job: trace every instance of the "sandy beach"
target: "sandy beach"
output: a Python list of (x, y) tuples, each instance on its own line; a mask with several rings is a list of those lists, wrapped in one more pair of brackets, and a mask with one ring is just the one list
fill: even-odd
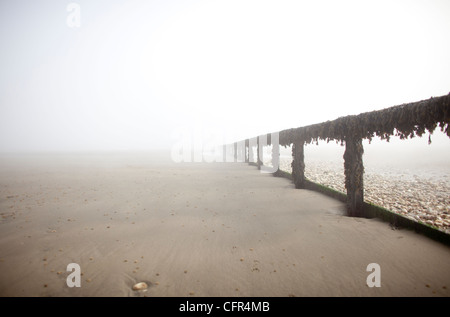
[[(21, 155), (3, 155), (0, 159), (0, 296), (147, 296), (151, 297), (240, 296), (286, 297), (291, 296), (450, 296), (450, 247), (405, 229), (393, 230), (388, 224), (375, 219), (360, 219), (343, 216), (345, 204), (315, 192), (295, 189), (289, 180), (261, 173), (255, 167), (242, 163), (172, 163), (169, 156), (155, 153), (93, 153), (87, 154)], [(65, 270), (70, 262), (81, 266), (81, 287), (67, 287), (66, 279), (69, 273)], [(369, 263), (378, 263), (381, 269), (381, 287), (367, 287), (366, 280), (369, 274), (366, 270)], [(145, 291), (133, 291), (132, 286), (138, 282), (146, 282), (150, 287)]]

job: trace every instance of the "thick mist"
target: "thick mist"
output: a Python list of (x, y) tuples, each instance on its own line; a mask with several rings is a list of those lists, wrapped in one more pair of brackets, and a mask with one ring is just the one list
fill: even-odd
[[(257, 1), (253, 0), (227, 1), (86, 1), (24, 1), (1, 2), (0, 10), (0, 152), (141, 151), (169, 149), (183, 137), (179, 132), (190, 133), (200, 129), (205, 136), (214, 135), (218, 142), (231, 142), (267, 133), (311, 124), (447, 94), (450, 90), (450, 19), (450, 5), (448, 1), (382, 1), (372, 2), (350, 1)], [(436, 140), (427, 149), (435, 149), (443, 141), (441, 149), (448, 148), (448, 140)]]

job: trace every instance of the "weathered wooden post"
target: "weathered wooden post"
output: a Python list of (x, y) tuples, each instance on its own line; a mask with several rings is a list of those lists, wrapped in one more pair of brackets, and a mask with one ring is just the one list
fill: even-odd
[(364, 151), (361, 138), (356, 138), (348, 137), (345, 141), (346, 148), (344, 153), (345, 185), (347, 192), (347, 210), (348, 216), (357, 217), (362, 217), (363, 215), (364, 190), (363, 183), (363, 179), (364, 169), (362, 156)]
[(249, 139), (249, 164), (252, 165), (256, 164), (255, 158), (254, 147), (255, 146), (257, 146), (257, 139), (255, 138), (251, 138), (253, 139)]
[(244, 150), (244, 154), (245, 162), (248, 163), (249, 161), (249, 153), (250, 155), (249, 148), (249, 139), (246, 139), (245, 141)]
[(257, 139), (257, 163), (258, 169), (261, 169), (262, 161), (263, 157), (262, 148), (263, 147), (261, 143), (260, 136), (258, 136)]
[(293, 160), (291, 165), (292, 167), (292, 171), (293, 181), (297, 189), (305, 188), (305, 175), (304, 152), (304, 140), (299, 139), (295, 140), (292, 146), (292, 150)]

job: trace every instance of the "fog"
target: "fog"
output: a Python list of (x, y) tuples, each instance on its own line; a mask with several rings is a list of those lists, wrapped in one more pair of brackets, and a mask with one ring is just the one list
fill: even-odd
[[(253, 1), (246, 0), (208, 1), (126, 1), (122, 0), (76, 1), (19, 1), (0, 2), (0, 152), (97, 151), (170, 149), (184, 134), (199, 130), (205, 135), (214, 134), (219, 142), (229, 142), (284, 129), (302, 126), (450, 93), (450, 2), (445, 0), (407, 1)], [(417, 153), (413, 157), (430, 155), (430, 149), (444, 157), (449, 157), (449, 138), (437, 136), (429, 147), (426, 138), (406, 144), (407, 152), (391, 147), (393, 154)], [(378, 143), (374, 142), (365, 152), (381, 153), (375, 150)]]
[[(363, 156), (364, 165), (366, 168), (389, 169), (391, 168), (399, 170), (409, 169), (410, 170), (419, 169), (422, 171), (439, 171), (446, 174), (450, 171), (450, 141), (446, 135), (437, 129), (431, 136), (432, 143), (428, 145), (428, 134), (421, 137), (416, 137), (412, 139), (402, 140), (398, 137), (392, 136), (390, 141), (382, 140), (375, 138), (370, 142), (367, 140), (363, 140), (364, 153)], [(312, 144), (305, 146), (305, 160), (314, 161), (318, 160), (344, 163), (343, 156), (346, 147), (331, 141), (327, 145), (326, 141), (319, 141), (319, 145)], [(288, 155), (287, 148), (283, 155)]]

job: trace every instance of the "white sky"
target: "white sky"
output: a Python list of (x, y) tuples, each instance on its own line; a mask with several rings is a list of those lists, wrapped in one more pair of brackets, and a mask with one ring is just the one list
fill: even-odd
[(93, 150), (143, 150), (172, 145), (181, 131), (191, 131), (196, 128), (210, 134), (221, 135), (237, 140), (279, 130), (306, 125), (450, 93), (450, 0), (400, 1), (264, 1), (260, 0), (158, 1), (80, 0), (81, 28), (72, 28), (67, 25), (67, 6), (71, 1), (17, 1), (0, 1), (0, 151)]

